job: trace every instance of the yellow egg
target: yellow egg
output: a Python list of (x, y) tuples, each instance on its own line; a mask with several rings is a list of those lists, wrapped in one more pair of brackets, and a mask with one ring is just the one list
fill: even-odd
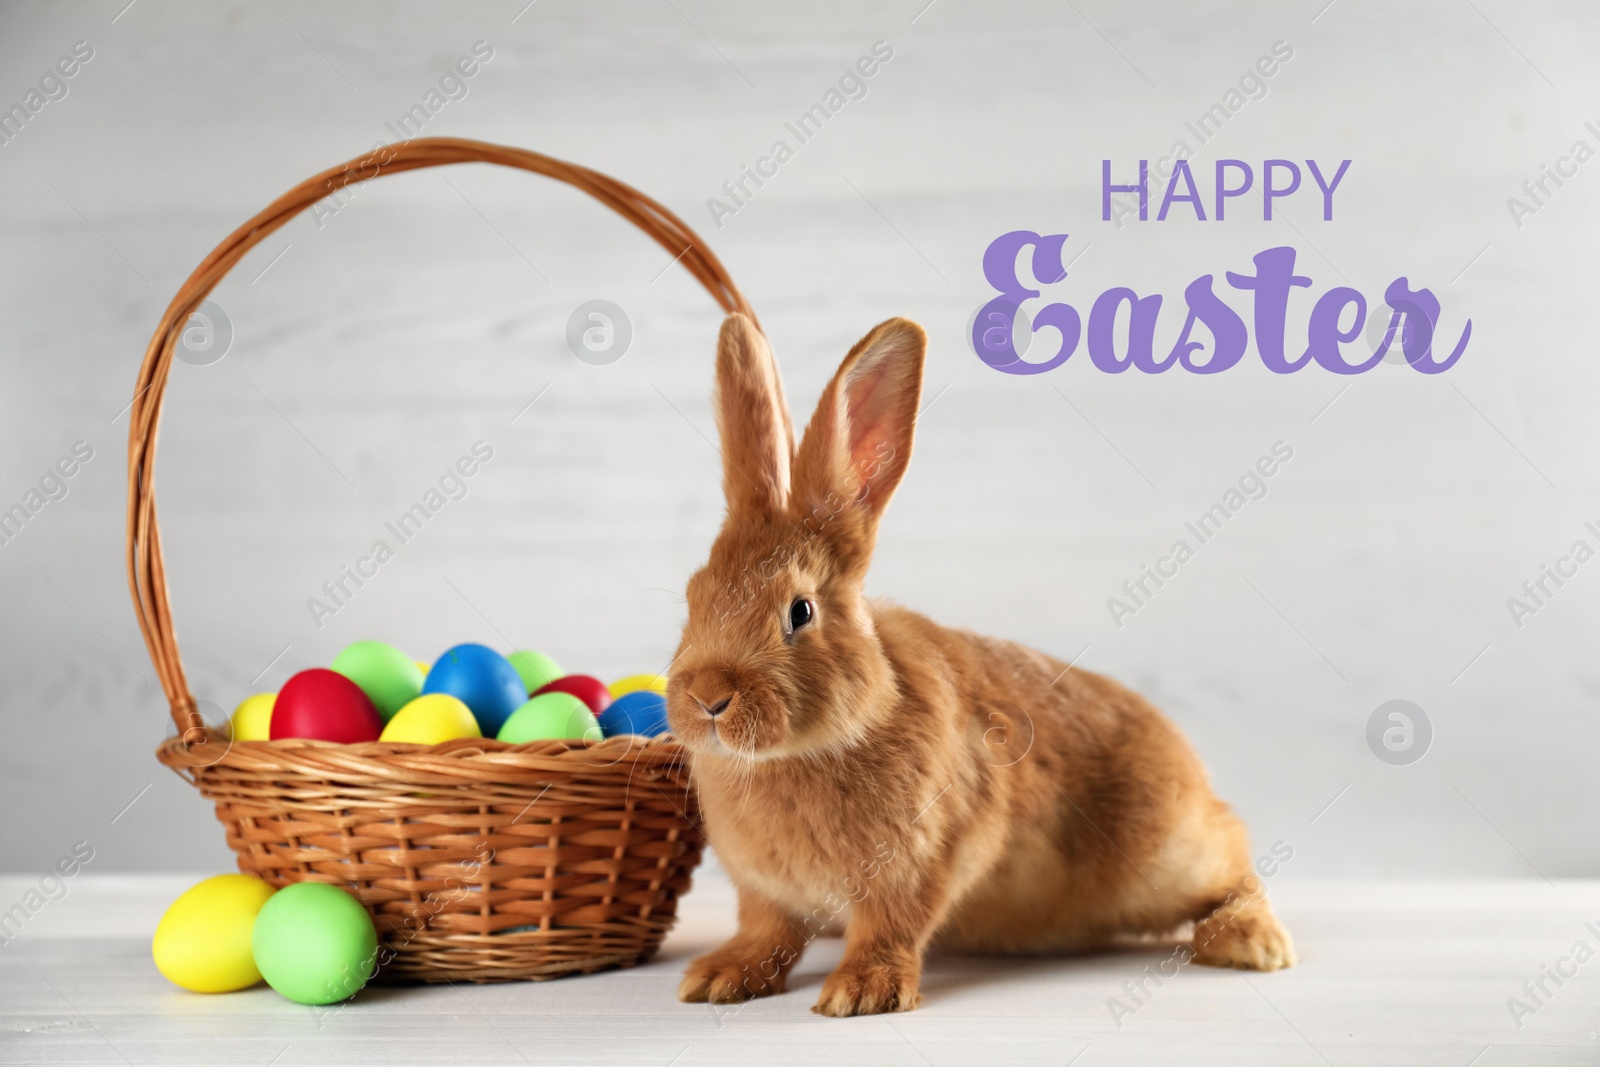
[(648, 673), (628, 676), (609, 684), (610, 695), (615, 699), (635, 691), (648, 690), (665, 694), (667, 686), (667, 677), (659, 674)]
[(431, 669), (432, 665), (423, 661), (414, 661), (416, 665), (421, 671), (425, 677)]
[(434, 693), (420, 696), (404, 705), (389, 721), (378, 740), (388, 742), (400, 742), (430, 745), (461, 738), (477, 738), (482, 736), (478, 722), (466, 704), (456, 697), (445, 693)]
[(174, 984), (193, 992), (218, 993), (247, 988), (262, 980), (252, 955), (252, 932), (257, 913), (275, 890), (261, 879), (241, 874), (227, 874), (204, 880), (181, 895), (164, 914), (154, 934), (151, 951), (158, 970)]
[(239, 704), (230, 719), (231, 739), (238, 741), (270, 740), (270, 721), (276, 698), (275, 693), (261, 693), (249, 697)]

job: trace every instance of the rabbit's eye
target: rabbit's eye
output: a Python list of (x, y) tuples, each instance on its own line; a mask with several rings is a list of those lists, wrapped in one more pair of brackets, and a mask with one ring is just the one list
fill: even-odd
[(788, 629), (791, 634), (809, 624), (814, 616), (814, 609), (812, 603), (807, 599), (802, 598), (794, 601), (789, 610), (788, 623)]

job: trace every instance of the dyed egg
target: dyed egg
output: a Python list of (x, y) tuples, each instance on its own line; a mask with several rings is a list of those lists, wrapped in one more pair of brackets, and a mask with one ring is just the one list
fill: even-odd
[(393, 646), (377, 641), (358, 641), (344, 648), (332, 662), (331, 669), (355, 682), (372, 702), (383, 721), (387, 722), (399, 709), (421, 694), (424, 675), (415, 662)]
[(530, 698), (508, 719), (497, 735), (497, 740), (517, 744), (540, 740), (579, 740), (600, 741), (604, 736), (593, 714), (581, 699), (565, 692), (550, 692)]
[(468, 707), (456, 697), (443, 693), (436, 693), (417, 697), (399, 710), (387, 723), (379, 740), (387, 742), (400, 742), (430, 745), (461, 738), (476, 738), (482, 736), (478, 722)]
[(236, 741), (270, 740), (270, 722), (276, 698), (274, 693), (263, 693), (248, 697), (237, 706), (230, 719), (230, 738)]
[(343, 675), (327, 669), (314, 668), (300, 672), (289, 679), (277, 694), (270, 723), (270, 739), (307, 738), (346, 743), (357, 743), (377, 740), (382, 731), (382, 721), (372, 703), (356, 683)]
[(567, 693), (577, 697), (584, 702), (592, 713), (599, 715), (611, 702), (612, 696), (606, 685), (593, 676), (581, 675), (567, 675), (546, 684), (531, 695), (537, 696), (544, 693), (557, 692)]
[(330, 884), (303, 882), (283, 887), (262, 907), (256, 919), (252, 938), (254, 962), (261, 975), (274, 990), (301, 1004), (321, 1005), (345, 1000), (361, 989), (376, 970), (378, 945), (375, 927), (365, 908), (349, 894)]
[(251, 949), (252, 929), (259, 911), (273, 894), (273, 888), (263, 880), (243, 874), (225, 874), (202, 881), (182, 894), (166, 911), (155, 930), (151, 951), (158, 970), (173, 983), (192, 992), (219, 993), (244, 989), (262, 980)]
[(606, 737), (630, 734), (651, 737), (667, 732), (669, 728), (666, 711), (667, 705), (664, 695), (645, 688), (624, 694), (613, 702), (597, 719)]
[(424, 679), (431, 668), (430, 664), (420, 660), (414, 662)]
[(472, 710), (484, 735), (494, 735), (516, 709), (526, 702), (528, 695), (516, 670), (506, 658), (485, 646), (469, 643), (456, 646), (442, 655), (429, 671), (422, 690), (424, 694), (447, 693), (458, 698)]
[(508, 659), (520, 676), (526, 693), (532, 694), (549, 682), (561, 677), (564, 672), (557, 662), (549, 656), (541, 652), (530, 650), (523, 650), (512, 653)]
[(651, 691), (665, 695), (667, 680), (666, 675), (647, 673), (627, 676), (611, 683), (607, 690), (614, 699), (637, 691)]

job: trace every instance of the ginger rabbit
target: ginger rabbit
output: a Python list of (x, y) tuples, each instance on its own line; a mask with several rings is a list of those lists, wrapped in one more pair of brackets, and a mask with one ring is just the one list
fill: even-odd
[(1114, 682), (1018, 644), (952, 628), (862, 594), (880, 519), (910, 460), (926, 345), (924, 330), (903, 318), (878, 325), (852, 349), (827, 387), (796, 451), (781, 382), (766, 340), (748, 318), (734, 313), (721, 330), (715, 372), (728, 514), (707, 562), (687, 583), (688, 618), (667, 689), (669, 724), (688, 750), (708, 836), (739, 890), (738, 931), (726, 944), (691, 964), (679, 990), (682, 1001), (730, 1002), (779, 993), (808, 942), (826, 927), (844, 926), (845, 950), (812, 1010), (831, 1017), (903, 1011), (917, 1006), (923, 954), (929, 946), (983, 953), (1045, 953), (1090, 950), (1129, 934), (1169, 934), (1193, 923), (1192, 959), (1203, 964), (1272, 970), (1294, 963), (1294, 950), (1253, 872), (1244, 826), (1211, 791), (1206, 771), (1178, 729), (1142, 698)]

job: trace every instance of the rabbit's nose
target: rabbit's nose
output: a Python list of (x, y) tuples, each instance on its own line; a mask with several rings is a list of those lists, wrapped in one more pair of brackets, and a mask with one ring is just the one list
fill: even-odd
[(709, 705), (695, 697), (696, 701), (700, 706), (710, 717), (714, 719), (720, 715), (727, 707), (731, 701), (731, 697), (725, 697)]

